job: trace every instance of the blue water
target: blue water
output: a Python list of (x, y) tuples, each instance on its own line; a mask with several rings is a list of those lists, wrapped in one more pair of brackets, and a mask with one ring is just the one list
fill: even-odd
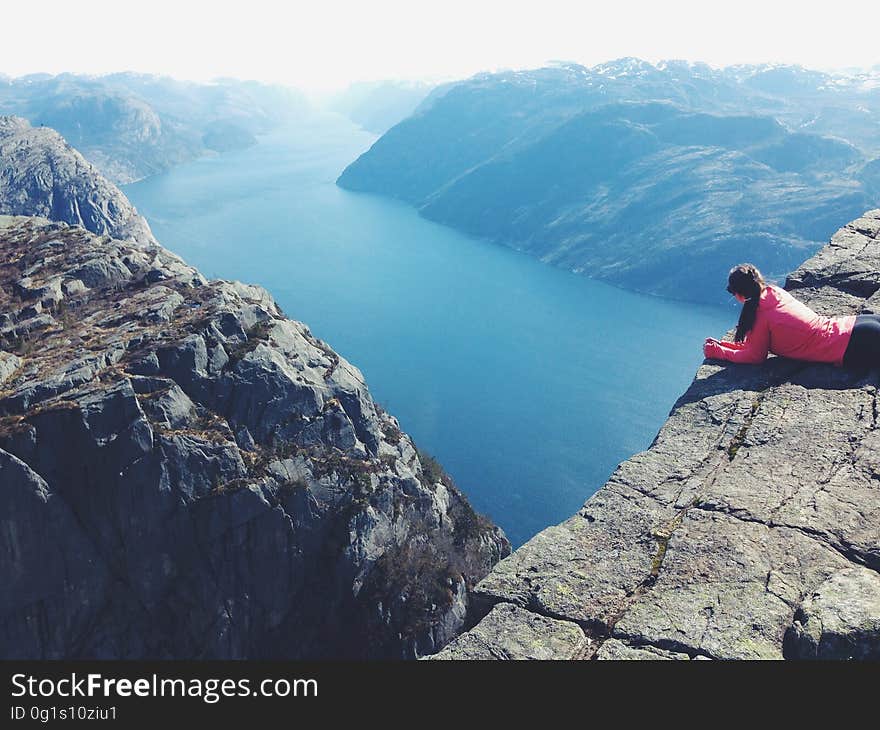
[(395, 415), (419, 447), (437, 456), (477, 508), (501, 525), (515, 545), (573, 514), (623, 460), (648, 446), (701, 361), (703, 338), (720, 335), (733, 324), (737, 309), (684, 304), (635, 294), (545, 265), (525, 255), (469, 237), (423, 219), (408, 205), (376, 196), (346, 192), (333, 184), (340, 171), (376, 139), (337, 115), (313, 123), (267, 135), (252, 149), (191, 163), (124, 188), (127, 194), (149, 221), (158, 239), (211, 277), (233, 278), (266, 286), (289, 316), (303, 321), (364, 373), (375, 399)]

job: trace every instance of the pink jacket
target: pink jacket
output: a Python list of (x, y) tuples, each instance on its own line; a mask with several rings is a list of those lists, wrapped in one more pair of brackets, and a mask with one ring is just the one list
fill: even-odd
[(780, 287), (771, 284), (766, 286), (761, 295), (754, 324), (742, 342), (737, 343), (707, 339), (703, 349), (706, 357), (742, 363), (759, 363), (765, 360), (769, 352), (782, 356), (807, 361), (828, 362), (840, 367), (857, 315), (827, 317), (818, 314)]

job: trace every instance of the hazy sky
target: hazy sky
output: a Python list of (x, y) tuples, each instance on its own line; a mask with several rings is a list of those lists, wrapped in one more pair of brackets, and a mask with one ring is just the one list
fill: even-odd
[(358, 79), (467, 76), (484, 69), (534, 67), (554, 59), (573, 60), (590, 65), (629, 54), (654, 61), (666, 58), (701, 60), (716, 66), (763, 61), (797, 63), (818, 69), (880, 64), (876, 34), (880, 24), (880, 3), (848, 0), (817, 4), (779, 0), (659, 0), (654, 2), (519, 0), (389, 0), (286, 2), (258, 0), (217, 1), (151, 0), (134, 3), (117, 0), (41, 0), (37, 2), (4, 3), (0, 20), (0, 72), (15, 76), (36, 71), (101, 73), (120, 70), (151, 72), (198, 80), (227, 76), (281, 82), (313, 90), (334, 87)]

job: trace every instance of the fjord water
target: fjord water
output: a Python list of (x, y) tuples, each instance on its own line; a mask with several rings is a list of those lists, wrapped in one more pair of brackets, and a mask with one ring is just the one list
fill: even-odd
[(375, 399), (395, 415), (419, 447), (437, 456), (478, 510), (502, 526), (516, 547), (543, 528), (569, 517), (608, 477), (619, 462), (648, 446), (701, 361), (703, 338), (722, 335), (735, 321), (735, 307), (698, 306), (632, 293), (542, 264), (527, 256), (423, 220), (409, 205), (380, 197), (343, 191), (333, 183), (343, 169), (376, 139), (340, 116), (329, 115), (265, 136), (251, 149), (200, 160), (125, 187), (125, 192), (149, 222), (158, 240), (211, 277), (237, 279), (267, 287), (288, 316), (302, 321), (363, 372)]

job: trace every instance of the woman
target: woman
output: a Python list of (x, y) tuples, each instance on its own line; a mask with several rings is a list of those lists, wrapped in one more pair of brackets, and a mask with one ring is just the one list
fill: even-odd
[(741, 264), (730, 270), (727, 289), (743, 306), (737, 326), (734, 342), (725, 342), (712, 338), (706, 338), (703, 350), (706, 358), (721, 359), (741, 363), (761, 363), (769, 353), (801, 360), (832, 363), (836, 366), (869, 367), (880, 365), (880, 315), (866, 314), (827, 317), (818, 314), (780, 287), (766, 283), (758, 269), (753, 264)]

